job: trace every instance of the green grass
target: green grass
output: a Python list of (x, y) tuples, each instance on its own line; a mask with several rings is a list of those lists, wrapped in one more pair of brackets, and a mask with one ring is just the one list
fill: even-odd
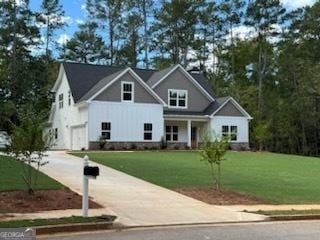
[(288, 215), (320, 215), (320, 209), (301, 210), (297, 210), (294, 209), (290, 210), (281, 210), (269, 211), (265, 211), (261, 210), (253, 212), (251, 213), (254, 213), (271, 216)]
[[(0, 155), (0, 191), (26, 190), (26, 187), (22, 177), (23, 169), (24, 167), (24, 163), (18, 161), (10, 157)], [(39, 172), (38, 177), (37, 184), (35, 187), (36, 190), (58, 189), (62, 189), (64, 186), (58, 182), (43, 173)], [(33, 169), (32, 173), (35, 174), (37, 170)]]
[[(320, 203), (320, 158), (270, 153), (248, 152), (228, 152), (226, 156), (227, 160), (223, 162), (222, 169), (222, 181), (224, 187), (230, 189), (262, 199), (270, 203), (277, 204), (303, 204)], [(200, 161), (199, 153), (187, 151), (185, 152), (163, 152), (97, 152), (88, 153), (90, 159), (113, 168), (161, 186), (169, 188), (186, 187), (200, 187), (211, 186), (211, 179), (208, 165), (204, 162)], [(78, 156), (82, 156), (86, 153), (73, 153)]]
[(15, 220), (3, 222), (0, 222), (0, 228), (9, 228), (30, 227), (42, 226), (53, 225), (69, 224), (80, 223), (96, 223), (110, 221), (114, 221), (115, 217), (111, 216), (103, 215), (104, 216), (92, 217), (85, 218), (78, 216), (66, 217), (62, 218), (46, 219), (23, 220)]

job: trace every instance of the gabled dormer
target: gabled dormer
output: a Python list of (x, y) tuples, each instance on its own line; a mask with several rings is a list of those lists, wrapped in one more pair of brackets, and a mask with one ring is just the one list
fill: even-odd
[(201, 112), (207, 108), (210, 103), (215, 101), (213, 94), (208, 92), (208, 90), (203, 86), (207, 83), (201, 81), (199, 75), (199, 79), (197, 80), (190, 74), (180, 65), (176, 65), (174, 66), (154, 73), (147, 82), (150, 87), (166, 102), (168, 110), (184, 111), (191, 112)]

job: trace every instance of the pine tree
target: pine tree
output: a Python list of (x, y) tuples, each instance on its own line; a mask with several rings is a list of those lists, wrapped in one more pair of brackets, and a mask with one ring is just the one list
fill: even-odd
[(107, 29), (108, 33), (107, 38), (109, 41), (109, 63), (111, 66), (114, 64), (116, 57), (116, 53), (115, 42), (119, 40), (119, 36), (120, 34), (118, 30), (122, 20), (121, 19), (122, 12), (124, 5), (124, 1), (120, 0), (87, 0), (87, 9), (90, 15), (90, 18), (94, 19), (102, 28), (103, 30)]
[(68, 41), (65, 47), (65, 58), (76, 62), (89, 63), (94, 63), (108, 60), (107, 59), (107, 55), (105, 45), (102, 37), (98, 36), (96, 32), (98, 27), (96, 23), (89, 22), (79, 26), (80, 30), (75, 33), (74, 34), (73, 38)]
[(62, 8), (62, 6), (59, 2), (59, 0), (43, 0), (42, 4), (41, 5), (41, 11), (38, 17), (38, 21), (45, 25), (46, 30), (45, 31), (45, 54), (47, 61), (51, 58), (52, 50), (50, 50), (50, 45), (54, 42), (53, 38), (54, 34), (55, 31), (62, 28), (65, 24), (63, 20), (64, 12)]

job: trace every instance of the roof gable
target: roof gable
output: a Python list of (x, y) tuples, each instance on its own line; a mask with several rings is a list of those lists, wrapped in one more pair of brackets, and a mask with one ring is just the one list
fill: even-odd
[[(173, 73), (176, 71), (181, 71), (181, 73), (185, 75), (185, 76), (189, 81), (193, 83), (193, 84), (197, 89), (201, 91), (202, 94), (212, 101), (215, 101), (214, 97), (204, 88), (204, 83), (201, 84), (191, 75), (180, 65), (178, 63), (178, 65), (166, 69), (159, 72), (158, 76), (157, 74), (157, 79), (151, 77), (151, 79), (147, 81), (151, 83), (148, 84), (152, 87), (153, 90), (155, 88), (171, 75)], [(202, 80), (201, 78), (200, 82)], [(208, 90), (210, 88), (209, 86)]]
[(105, 101), (111, 101), (120, 102), (122, 101), (121, 90), (122, 86), (122, 82), (126, 82), (127, 83), (129, 82), (135, 84), (133, 85), (134, 95), (134, 102), (137, 103), (151, 103), (158, 104), (159, 102), (157, 98), (149, 91), (144, 87), (142, 82), (137, 80), (130, 71), (127, 71), (126, 73), (121, 76), (118, 80), (114, 82), (108, 87), (94, 98), (94, 100)]
[(224, 98), (220, 98), (220, 104), (215, 106), (210, 109), (211, 115), (212, 116), (231, 116), (235, 117), (239, 116), (246, 117), (249, 119), (253, 119), (252, 118), (245, 110), (236, 100), (231, 97), (226, 97)]
[[(78, 103), (81, 99), (85, 95), (102, 79), (118, 72), (126, 69), (128, 67), (122, 66), (113, 66), (97, 65), (80, 63), (64, 62), (61, 65), (60, 69), (64, 70), (72, 93), (73, 98), (75, 103)], [(146, 83), (151, 83), (157, 79), (162, 76), (168, 71), (172, 70), (172, 68), (177, 67), (177, 65), (171, 67), (166, 70), (158, 71), (150, 69), (131, 68), (135, 73), (141, 79)], [(207, 82), (203, 74), (199, 73), (193, 73), (191, 74), (187, 73), (207, 92), (214, 98), (214, 94), (212, 89)], [(56, 85), (58, 81), (57, 79)]]

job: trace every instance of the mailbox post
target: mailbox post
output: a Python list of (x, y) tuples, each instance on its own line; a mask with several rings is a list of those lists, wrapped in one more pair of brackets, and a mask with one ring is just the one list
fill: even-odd
[(83, 194), (82, 203), (83, 217), (88, 217), (89, 198), (89, 178), (96, 179), (97, 176), (99, 176), (99, 168), (97, 167), (93, 167), (89, 166), (89, 157), (86, 155), (84, 158), (83, 180)]
[[(82, 203), (83, 217), (88, 217), (88, 207), (89, 205), (88, 194), (89, 188), (88, 190), (89, 184), (88, 185), (89, 180), (88, 178), (84, 173), (83, 176), (83, 194)], [(89, 164), (89, 159), (87, 155), (85, 155), (84, 158), (84, 170)]]

